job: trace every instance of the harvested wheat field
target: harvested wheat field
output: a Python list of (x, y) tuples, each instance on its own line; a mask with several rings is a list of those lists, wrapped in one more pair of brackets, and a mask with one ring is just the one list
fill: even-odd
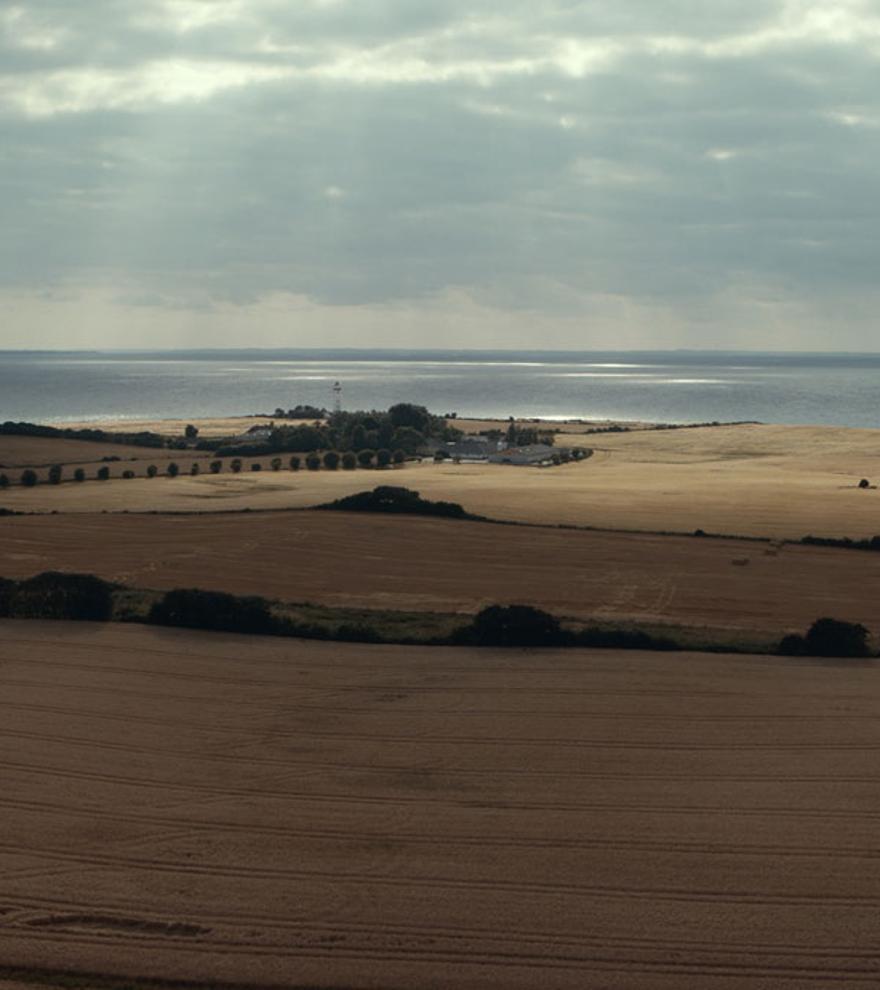
[(193, 425), (198, 428), (200, 437), (224, 437), (243, 433), (254, 426), (264, 426), (274, 422), (284, 423), (293, 422), (297, 423), (310, 422), (310, 420), (290, 421), (275, 420), (272, 416), (264, 416), (254, 415), (185, 419), (156, 419), (108, 418), (74, 422), (60, 422), (53, 424), (60, 428), (85, 429), (99, 429), (109, 432), (153, 432), (168, 437), (181, 437), (187, 425)]
[[(115, 458), (120, 461), (119, 470), (132, 466), (129, 461), (141, 462), (145, 465), (156, 461), (160, 463), (172, 459), (180, 459), (182, 452), (161, 448), (152, 448), (109, 442), (97, 442), (56, 438), (13, 436), (0, 435), (0, 468), (10, 473), (9, 469), (21, 469), (26, 467), (43, 468), (56, 464), (74, 466), (93, 466), (101, 464), (105, 458)], [(205, 453), (183, 452), (184, 457), (205, 457)], [(114, 464), (110, 466), (118, 473)], [(69, 470), (68, 477), (73, 474)]]
[(690, 625), (777, 635), (803, 629), (822, 615), (863, 623), (880, 635), (876, 589), (880, 586), (880, 554), (805, 546), (773, 547), (765, 543), (504, 526), (452, 520), (326, 512), (285, 512), (188, 516), (85, 515), (8, 517), (0, 520), (0, 576), (26, 577), (50, 568), (86, 572), (139, 588), (198, 587), (334, 606), (469, 613), (494, 602), (527, 602), (563, 616)]
[[(2, 493), (2, 504), (14, 509), (43, 512), (144, 511), (214, 511), (220, 509), (271, 509), (309, 506), (380, 484), (402, 484), (420, 491), (426, 497), (460, 502), (470, 512), (507, 520), (596, 526), (606, 528), (692, 532), (698, 528), (709, 532), (791, 538), (807, 535), (866, 537), (880, 532), (880, 490), (858, 490), (859, 479), (880, 482), (880, 430), (743, 425), (606, 435), (590, 438), (596, 454), (586, 461), (545, 469), (488, 464), (409, 464), (400, 469), (383, 471), (266, 471), (267, 458), (245, 458), (245, 473), (232, 476), (227, 460), (222, 474), (192, 478), (112, 480), (108, 483), (41, 485), (32, 490), (14, 486)], [(583, 445), (585, 437), (574, 435), (556, 442)], [(247, 472), (250, 462), (260, 460), (265, 467), (260, 473)], [(191, 458), (180, 456), (181, 471), (188, 472)]]
[(876, 986), (880, 978), (877, 754), (880, 749), (880, 684), (876, 664), (672, 654), (392, 648), (224, 636), (135, 627), (15, 622), (0, 623), (3, 807), (0, 978), (23, 966), (50, 985), (52, 970), (283, 987), (415, 988), (770, 988)]

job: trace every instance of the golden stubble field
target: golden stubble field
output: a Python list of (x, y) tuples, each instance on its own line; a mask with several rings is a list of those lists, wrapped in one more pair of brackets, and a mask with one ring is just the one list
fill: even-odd
[(780, 635), (789, 630), (801, 631), (822, 615), (860, 622), (880, 634), (877, 589), (880, 585), (880, 554), (803, 546), (772, 547), (764, 543), (507, 526), (452, 520), (304, 511), (294, 512), (162, 516), (112, 515), (29, 516), (0, 518), (0, 576), (25, 577), (49, 569), (84, 571), (139, 588), (198, 587), (334, 606), (469, 613), (492, 603), (528, 602), (562, 616), (674, 624)]
[[(880, 430), (745, 425), (566, 438), (573, 444), (590, 443), (597, 453), (585, 462), (546, 469), (470, 464), (411, 464), (393, 471), (289, 471), (229, 474), (227, 461), (223, 475), (77, 483), (24, 489), (16, 485), (0, 494), (0, 501), (9, 508), (44, 512), (145, 511), (200, 511), (305, 507), (382, 483), (403, 484), (429, 497), (461, 502), (469, 511), (500, 519), (643, 530), (695, 531), (794, 538), (809, 534), (862, 537), (880, 533), (880, 491), (857, 489), (859, 479), (880, 482)], [(183, 454), (176, 456), (184, 472), (188, 471), (191, 458)]]
[(134, 627), (0, 622), (1, 790), (0, 976), (15, 967), (283, 987), (432, 988), (585, 988), (676, 990), (876, 986), (880, 978), (877, 754), (880, 749), (880, 685), (876, 663), (665, 654), (395, 648), (246, 638)]

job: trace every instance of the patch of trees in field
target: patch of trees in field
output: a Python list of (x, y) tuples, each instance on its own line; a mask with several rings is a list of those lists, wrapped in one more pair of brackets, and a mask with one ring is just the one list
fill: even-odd
[(341, 458), (348, 451), (359, 457), (362, 452), (370, 451), (370, 456), (358, 461), (362, 466), (372, 466), (374, 459), (380, 467), (380, 460), (401, 452), (405, 456), (413, 456), (429, 441), (445, 442), (461, 437), (461, 431), (448, 427), (445, 418), (433, 415), (425, 407), (406, 403), (399, 403), (384, 411), (341, 411), (332, 413), (323, 422), (276, 426), (267, 439), (257, 442), (232, 443), (228, 440), (220, 442), (216, 449), (217, 456), (251, 456), (268, 453), (296, 452), (305, 454), (326, 451), (338, 452)]
[[(0, 617), (92, 621), (142, 621), (161, 625), (213, 631), (361, 642), (408, 643), (510, 648), (552, 648), (575, 647), (668, 651), (692, 648), (670, 637), (637, 628), (611, 628), (592, 625), (571, 629), (552, 614), (529, 605), (490, 605), (465, 622), (450, 616), (452, 623), (442, 635), (436, 635), (436, 614), (410, 613), (405, 634), (401, 632), (394, 613), (380, 610), (312, 609), (313, 619), (292, 617), (285, 605), (254, 596), (240, 596), (200, 589), (177, 589), (160, 594), (130, 589), (89, 574), (48, 572), (21, 580), (0, 578)], [(803, 636), (785, 636), (776, 652), (788, 656), (840, 658), (866, 658), (874, 656), (865, 626), (829, 618), (818, 619)], [(727, 652), (720, 643), (716, 651)]]
[(354, 494), (317, 506), (318, 509), (327, 510), (392, 514), (405, 514), (454, 518), (468, 518), (468, 515), (460, 504), (446, 501), (433, 501), (422, 498), (418, 492), (399, 486), (377, 486), (375, 489)]

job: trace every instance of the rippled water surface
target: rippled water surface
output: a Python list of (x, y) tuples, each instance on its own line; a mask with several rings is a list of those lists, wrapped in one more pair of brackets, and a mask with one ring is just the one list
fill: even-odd
[(0, 420), (58, 421), (106, 418), (203, 417), (268, 411), (301, 403), (332, 407), (334, 382), (340, 381), (345, 408), (384, 408), (397, 401), (415, 401), (435, 411), (494, 417), (507, 415), (628, 419), (668, 422), (757, 420), (769, 422), (880, 426), (880, 355), (798, 355), (690, 353), (613, 353), (326, 351), (229, 351), (223, 352), (110, 353), (0, 353)]

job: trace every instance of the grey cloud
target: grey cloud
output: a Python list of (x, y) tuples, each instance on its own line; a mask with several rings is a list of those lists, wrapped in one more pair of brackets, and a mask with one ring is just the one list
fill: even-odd
[[(162, 16), (163, 5), (82, 0), (22, 3), (27, 30), (60, 30), (56, 49), (23, 51), (13, 36), (0, 51), (0, 77), (36, 81), (52, 70), (137, 66), (157, 59), (303, 67), (319, 65), (336, 50), (407, 52), (446, 64), (536, 57), (526, 67), (480, 80), (455, 76), (413, 82), (390, 72), (368, 85), (341, 72), (329, 79), (303, 76), (237, 83), (200, 99), (143, 97), (133, 107), (26, 116), (9, 106), (0, 120), (6, 138), (0, 156), (0, 287), (37, 289), (58, 284), (115, 284), (119, 305), (149, 309), (231, 302), (247, 307), (273, 291), (304, 295), (323, 305), (376, 305), (431, 298), (455, 289), (494, 307), (573, 315), (591, 310), (591, 295), (609, 294), (679, 312), (683, 323), (736, 286), (772, 286), (772, 293), (824, 307), (823, 299), (872, 294), (878, 258), (873, 236), (880, 190), (874, 168), (880, 136), (880, 102), (874, 93), (878, 54), (870, 43), (794, 39), (765, 49), (710, 51), (707, 44), (776, 24), (784, 6), (765, 3), (594, 3), (508, 4), (434, 2), (319, 5), (253, 2), (235, 20), (210, 22), (183, 32)], [(605, 41), (614, 57), (580, 74), (543, 57), (564, 41)], [(659, 44), (673, 35), (692, 44)]]

